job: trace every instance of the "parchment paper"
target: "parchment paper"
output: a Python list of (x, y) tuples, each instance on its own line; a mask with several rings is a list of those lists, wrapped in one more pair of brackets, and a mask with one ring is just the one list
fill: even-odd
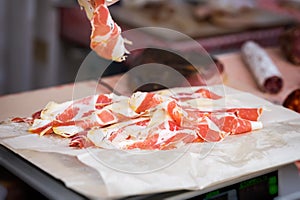
[[(27, 133), (25, 124), (1, 124), (0, 129), (0, 142), (12, 149), (17, 151), (39, 167), (65, 182), (66, 186), (71, 188), (89, 197), (95, 198), (106, 197), (121, 197), (132, 195), (181, 189), (202, 189), (247, 175), (293, 162), (300, 159), (300, 115), (283, 107), (274, 105), (267, 101), (247, 93), (243, 93), (226, 87), (224, 91), (226, 95), (225, 103), (230, 107), (235, 105), (241, 107), (262, 106), (265, 110), (261, 119), (265, 127), (263, 129), (242, 135), (230, 136), (218, 143), (207, 143), (193, 144), (173, 151), (131, 151), (109, 150), (94, 148), (90, 148), (82, 150), (76, 150), (68, 147), (68, 139), (64, 140), (57, 137), (39, 136)], [(24, 151), (32, 151), (39, 155), (44, 154), (44, 160), (52, 156), (61, 154), (72, 161), (72, 165), (64, 163), (62, 158), (62, 163), (46, 164), (41, 157), (30, 156), (30, 152), (24, 153)], [(216, 87), (213, 91), (220, 93), (221, 88)], [(75, 179), (70, 178), (70, 174), (77, 174)], [(70, 173), (60, 173), (56, 171), (70, 171)], [(83, 166), (90, 170), (79, 170)], [(93, 176), (97, 171), (100, 176)], [(96, 192), (97, 186), (101, 192)], [(77, 169), (75, 173), (72, 168)]]

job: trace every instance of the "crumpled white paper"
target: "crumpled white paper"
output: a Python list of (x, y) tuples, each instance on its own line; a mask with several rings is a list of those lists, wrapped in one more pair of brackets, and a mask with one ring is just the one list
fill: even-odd
[[(126, 196), (183, 189), (202, 189), (236, 179), (249, 174), (266, 170), (290, 163), (300, 159), (300, 115), (296, 113), (279, 106), (274, 105), (264, 100), (247, 93), (243, 93), (226, 88), (226, 104), (230, 107), (235, 105), (241, 107), (262, 106), (265, 110), (261, 119), (265, 127), (263, 129), (240, 135), (230, 136), (218, 143), (203, 143), (188, 145), (186, 147), (175, 150), (165, 151), (141, 151), (137, 150), (127, 151), (92, 148), (77, 150), (68, 147), (68, 139), (65, 140), (57, 137), (42, 136), (42, 137), (28, 133), (24, 124), (3, 124), (0, 128), (0, 142), (13, 149), (20, 149), (33, 150), (41, 152), (53, 152), (77, 157), (77, 159), (85, 165), (95, 169), (101, 176), (105, 185), (107, 197), (122, 197)], [(72, 182), (62, 175), (60, 175), (62, 180), (66, 181), (67, 186), (74, 189)], [(94, 197), (93, 190), (89, 191), (88, 186), (84, 193)], [(90, 177), (90, 181), (86, 184), (92, 183), (94, 177)], [(85, 176), (84, 171), (81, 176)]]
[[(223, 141), (211, 146), (211, 151), (202, 151), (201, 146), (204, 144), (194, 144), (185, 152), (176, 151), (162, 152), (155, 156), (148, 155), (153, 158), (152, 170), (142, 172), (144, 162), (141, 166), (137, 166), (137, 161), (132, 163), (129, 155), (125, 152), (115, 152), (110, 154), (111, 160), (104, 158), (105, 152), (91, 152), (77, 156), (81, 162), (94, 168), (101, 174), (108, 190), (109, 195), (113, 196), (118, 195), (123, 196), (180, 189), (201, 189), (241, 177), (249, 174), (254, 173), (296, 161), (300, 158), (300, 120), (293, 122), (281, 122), (273, 126), (269, 126), (261, 130), (252, 133), (236, 136), (228, 137)], [(163, 162), (168, 155), (169, 160), (173, 159), (174, 163), (167, 164)], [(116, 163), (122, 163), (118, 168)], [(115, 164), (107, 165), (114, 162)]]

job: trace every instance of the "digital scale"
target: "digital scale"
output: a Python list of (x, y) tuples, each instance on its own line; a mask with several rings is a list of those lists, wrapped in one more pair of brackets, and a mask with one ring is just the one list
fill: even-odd
[(183, 200), (181, 199), (190, 200), (274, 200), (300, 200), (300, 175), (295, 165), (293, 164), (289, 164), (278, 169), (265, 173), (265, 174), (244, 178), (244, 180), (231, 184), (230, 182), (228, 186), (217, 186), (213, 188), (208, 188), (203, 190), (197, 191), (180, 191), (170, 192), (158, 194), (139, 196), (125, 199), (130, 200), (158, 199), (173, 200)]
[(258, 199), (271, 200), (278, 196), (278, 173), (279, 172), (275, 171), (270, 173), (253, 178), (222, 188), (203, 194), (197, 195), (188, 199), (197, 199), (210, 200), (214, 199), (223, 200), (247, 200)]
[[(191, 200), (251, 200), (255, 199), (272, 200), (300, 200), (300, 176), (296, 166), (292, 163), (270, 171), (257, 175), (252, 175), (244, 177), (239, 180), (228, 181), (227, 183), (213, 187), (195, 191), (184, 190), (135, 196), (125, 198), (121, 198), (125, 200), (149, 200), (161, 199), (170, 200), (180, 200), (184, 199)], [(87, 198), (65, 187), (62, 183), (51, 176), (48, 175), (41, 170), (4, 147), (0, 147), (0, 164), (5, 168), (23, 181), (39, 193), (45, 196), (45, 199), (87, 199)]]
[[(176, 190), (171, 187), (166, 190), (155, 190), (164, 192), (133, 196), (123, 195), (121, 199), (127, 200), (160, 199), (170, 200), (193, 199), (203, 199), (207, 200), (222, 199), (231, 199), (235, 200), (252, 199), (258, 199), (293, 200), (300, 199), (300, 177), (297, 169), (293, 162), (300, 159), (299, 116), (294, 117), (294, 114), (287, 110), (278, 108), (270, 105), (276, 111), (274, 115), (271, 113), (273, 120), (285, 120), (284, 122), (276, 121), (273, 126), (266, 126), (266, 130), (268, 134), (261, 135), (255, 134), (248, 135), (240, 139), (251, 138), (260, 144), (265, 146), (268, 138), (277, 139), (269, 141), (269, 148), (264, 151), (258, 148), (255, 148), (257, 154), (262, 156), (265, 159), (257, 159), (249, 154), (249, 159), (247, 159), (255, 168), (248, 169), (238, 165), (230, 175), (226, 177), (226, 169), (229, 169), (230, 163), (222, 165), (222, 167), (214, 165), (214, 171), (217, 175), (218, 181), (211, 181), (211, 185), (205, 184), (198, 190)], [(77, 170), (72, 171), (73, 162), (78, 163), (77, 159), (56, 159), (62, 157), (62, 155), (35, 151), (29, 149), (23, 150), (8, 148), (8, 144), (0, 141), (0, 165), (47, 199), (63, 200), (68, 199), (89, 199), (87, 195), (71, 185), (66, 186), (63, 181), (62, 176), (56, 176), (48, 169), (51, 167), (57, 171), (55, 163), (63, 164), (65, 160), (67, 164), (68, 174), (72, 172), (77, 173)], [(17, 100), (20, 99), (28, 101), (34, 98), (41, 100), (42, 96), (61, 96), (68, 93), (74, 87), (59, 87), (54, 90), (49, 90), (39, 91), (39, 96), (34, 92), (14, 96)], [(18, 131), (15, 127), (1, 126), (0, 131), (2, 134)], [(235, 147), (231, 142), (236, 140), (232, 139), (221, 144), (220, 148), (227, 144), (231, 147)], [(14, 102), (7, 98), (2, 104), (5, 105), (9, 102)], [(214, 174), (209, 173), (211, 180), (215, 180)], [(88, 86), (84, 91), (91, 89), (94, 91), (94, 87)], [(126, 181), (120, 181), (120, 187), (125, 185)], [(245, 143), (241, 142), (241, 149), (245, 148)], [(97, 177), (93, 176), (89, 176), (93, 182)], [(47, 168), (39, 167), (42, 164), (47, 164)], [(79, 183), (85, 186), (85, 182), (80, 179)], [(282, 141), (289, 145), (281, 145)], [(218, 162), (212, 162), (208, 164), (215, 164)], [(180, 170), (185, 170), (184, 165)], [(100, 199), (105, 195), (97, 197)], [(99, 191), (102, 185), (99, 184)], [(94, 175), (94, 173), (89, 173), (89, 175)], [(106, 195), (104, 199), (109, 199)], [(88, 172), (88, 169), (82, 172)], [(123, 180), (116, 176), (119, 180)]]

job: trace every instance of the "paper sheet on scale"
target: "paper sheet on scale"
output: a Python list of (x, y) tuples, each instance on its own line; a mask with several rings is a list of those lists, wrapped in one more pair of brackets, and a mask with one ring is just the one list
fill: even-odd
[[(99, 172), (105, 185), (105, 191), (100, 195), (110, 197), (120, 197), (132, 195), (183, 189), (201, 189), (238, 178), (247, 175), (293, 162), (300, 159), (300, 115), (284, 108), (273, 104), (250, 94), (241, 92), (225, 87), (226, 105), (243, 107), (262, 106), (265, 110), (261, 118), (264, 125), (263, 129), (249, 133), (225, 138), (221, 143), (205, 143), (193, 144), (176, 150), (166, 151), (127, 151), (99, 149), (95, 148), (80, 150), (75, 150), (67, 146), (68, 140), (62, 140), (56, 137), (39, 136), (27, 133), (25, 125), (6, 124), (0, 125), (0, 142), (14, 150), (32, 150), (41, 152), (47, 156), (49, 152), (68, 155), (77, 158), (81, 163), (94, 169)], [(63, 174), (56, 175), (56, 177), (64, 181), (67, 186), (79, 192), (84, 192)], [(77, 176), (85, 177), (85, 184), (94, 184), (97, 177), (93, 176), (86, 178), (87, 173), (83, 172)], [(98, 197), (95, 193), (95, 186), (91, 187), (85, 187), (84, 194), (91, 197)], [(43, 170), (54, 173), (58, 166), (52, 165)], [(30, 161), (38, 165), (38, 161), (31, 157)], [(211, 88), (213, 92), (218, 92), (220, 88)], [(98, 187), (103, 189), (103, 184)]]

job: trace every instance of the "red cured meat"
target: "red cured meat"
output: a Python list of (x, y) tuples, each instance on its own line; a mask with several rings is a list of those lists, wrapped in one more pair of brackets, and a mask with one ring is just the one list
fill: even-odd
[(96, 145), (104, 148), (108, 147), (122, 149), (165, 150), (177, 148), (190, 143), (209, 142), (218, 142), (223, 140), (226, 136), (245, 133), (262, 128), (262, 123), (258, 121), (262, 113), (262, 108), (220, 108), (213, 110), (206, 111), (197, 106), (193, 106), (185, 101), (192, 99), (209, 99), (213, 102), (223, 97), (204, 88), (199, 88), (195, 92), (161, 93), (146, 93), (139, 92), (135, 93), (130, 97), (124, 97), (115, 95), (101, 94), (87, 97), (69, 102), (58, 104), (52, 103), (40, 112), (38, 112), (30, 118), (15, 118), (11, 121), (18, 122), (24, 122), (31, 125), (29, 131), (33, 133), (46, 134), (57, 134), (63, 137), (70, 137), (71, 141), (69, 145), (76, 148), (84, 148)]

